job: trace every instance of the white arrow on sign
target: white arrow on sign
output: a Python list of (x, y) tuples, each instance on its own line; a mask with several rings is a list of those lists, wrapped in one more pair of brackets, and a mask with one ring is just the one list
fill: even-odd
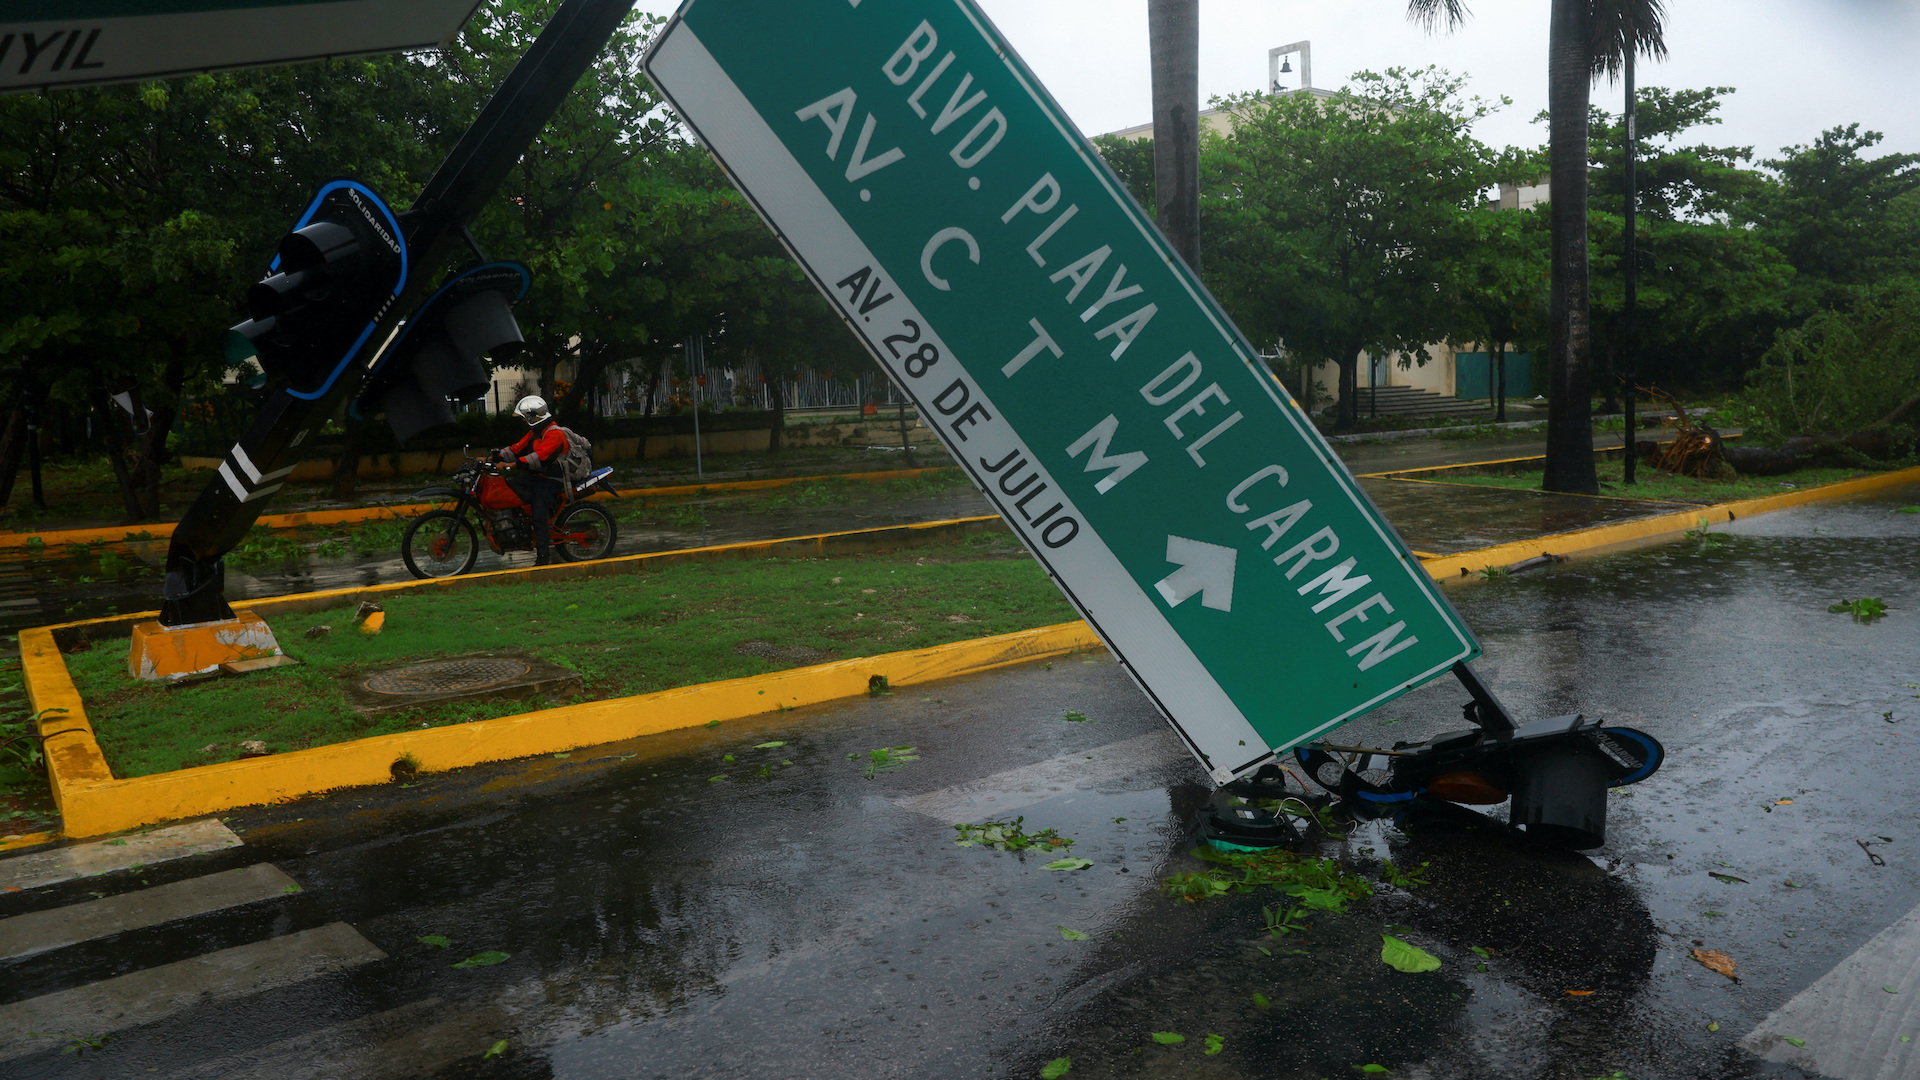
[(1202, 607), (1229, 612), (1231, 608), (1237, 549), (1169, 535), (1165, 560), (1182, 565), (1180, 569), (1155, 584), (1155, 588), (1170, 606), (1177, 606), (1196, 593), (1201, 594)]

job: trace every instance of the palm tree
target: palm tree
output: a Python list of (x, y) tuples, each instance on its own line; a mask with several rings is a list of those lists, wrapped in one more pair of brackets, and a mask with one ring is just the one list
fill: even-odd
[[(1588, 205), (1588, 112), (1592, 79), (1599, 75), (1618, 76), (1629, 48), (1652, 58), (1664, 58), (1664, 0), (1551, 0), (1549, 56), (1551, 272), (1548, 432), (1543, 488), (1553, 492), (1598, 493), (1592, 450), (1587, 223)], [(1443, 23), (1450, 29), (1459, 25), (1468, 14), (1464, 0), (1409, 0), (1409, 15), (1433, 29)]]
[(1149, 0), (1149, 19), (1155, 190), (1157, 223), (1170, 244), (1196, 274), (1200, 266), (1198, 223), (1198, 0)]

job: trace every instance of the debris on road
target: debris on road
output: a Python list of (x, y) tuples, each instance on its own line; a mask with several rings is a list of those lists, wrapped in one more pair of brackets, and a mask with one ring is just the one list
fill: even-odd
[(1735, 972), (1737, 964), (1728, 954), (1723, 951), (1696, 947), (1691, 950), (1691, 958), (1702, 965), (1736, 982), (1740, 981)]

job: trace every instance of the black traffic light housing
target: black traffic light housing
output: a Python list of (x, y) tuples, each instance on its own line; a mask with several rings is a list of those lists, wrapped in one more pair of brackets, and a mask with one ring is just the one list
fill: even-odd
[(249, 288), (245, 301), (251, 318), (227, 331), (226, 354), (231, 363), (253, 354), (270, 382), (284, 385), (293, 396), (311, 401), (329, 392), (400, 292), (406, 280), (408, 259), (403, 235), (393, 211), (371, 189), (356, 181), (343, 179), (325, 183), (280, 244), (267, 276)]
[(530, 286), (530, 271), (521, 263), (502, 261), (467, 268), (448, 280), (406, 321), (397, 339), (382, 353), (353, 409), (357, 416), (384, 414), (397, 439), (404, 443), (421, 432), (454, 422), (454, 405), (483, 398), (492, 382), (484, 357), (506, 358), (524, 349), (524, 341), (510, 307)]

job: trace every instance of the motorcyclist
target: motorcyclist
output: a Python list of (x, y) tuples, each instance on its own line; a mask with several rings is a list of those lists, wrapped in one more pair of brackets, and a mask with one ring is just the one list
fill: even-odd
[(520, 399), (513, 410), (529, 427), (527, 434), (510, 446), (494, 452), (497, 460), (522, 466), (505, 477), (510, 488), (529, 505), (533, 522), (532, 530), (536, 553), (535, 565), (547, 565), (553, 561), (551, 549), (551, 520), (561, 501), (564, 481), (564, 463), (568, 450), (566, 435), (554, 422), (544, 398), (532, 394)]

